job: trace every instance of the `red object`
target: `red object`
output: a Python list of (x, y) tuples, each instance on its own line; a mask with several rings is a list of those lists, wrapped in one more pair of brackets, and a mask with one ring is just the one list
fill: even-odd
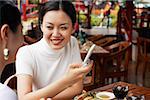
[(76, 2), (75, 7), (77, 12), (79, 12), (81, 10), (85, 10), (86, 8), (84, 4), (85, 3), (80, 2)]
[(79, 32), (79, 25), (77, 21), (75, 24), (75, 31), (78, 32)]
[(22, 4), (23, 17), (23, 20), (26, 21), (27, 20), (26, 11), (26, 4)]

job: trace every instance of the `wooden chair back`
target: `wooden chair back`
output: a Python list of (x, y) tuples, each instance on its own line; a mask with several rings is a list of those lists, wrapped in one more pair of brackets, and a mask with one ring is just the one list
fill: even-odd
[[(90, 59), (94, 61), (94, 64), (90, 73), (86, 76), (83, 85), (84, 83), (84, 90), (88, 90), (86, 91), (91, 90), (95, 88), (99, 86), (95, 83), (99, 83), (99, 79), (100, 75), (99, 72), (100, 66), (99, 68), (100, 62), (101, 57), (103, 57), (103, 55), (107, 55), (109, 52), (103, 48), (99, 46), (96, 46), (93, 51), (92, 56), (91, 54)], [(80, 50), (82, 60), (84, 60), (85, 56), (86, 56), (87, 52), (92, 44), (91, 43), (83, 46), (82, 47)]]
[[(139, 37), (138, 36), (137, 41), (138, 53), (137, 58), (136, 73), (137, 78), (138, 76), (138, 72), (142, 72), (142, 80), (141, 84), (144, 85), (145, 85), (145, 73), (148, 66), (148, 62), (150, 62), (150, 39), (149, 38)], [(137, 70), (141, 69), (140, 70), (140, 71)]]
[(16, 91), (17, 91), (17, 75), (15, 74), (11, 76), (3, 83), (6, 85), (7, 85), (12, 89)]
[[(84, 88), (84, 90), (88, 91), (94, 89), (95, 73), (95, 67), (94, 69), (95, 65), (95, 61), (91, 71), (86, 75), (83, 82)], [(86, 55), (86, 53), (81, 53), (81, 57), (83, 60)], [(90, 58), (93, 58), (94, 54), (93, 56), (92, 54)]]
[(127, 81), (128, 73), (129, 56), (129, 47), (131, 47), (131, 43), (126, 41), (121, 41), (123, 42), (119, 42), (106, 47), (105, 48), (108, 52), (109, 50), (109, 54), (104, 56), (102, 62), (101, 67), (102, 65), (101, 73), (102, 71), (101, 76), (101, 80), (103, 85), (110, 84), (117, 81)]
[(148, 60), (147, 57), (148, 59), (148, 54), (150, 54), (150, 39), (142, 37), (138, 37), (137, 39), (138, 53), (138, 54), (141, 58), (141, 56), (146, 58), (144, 59), (147, 60)]
[(92, 41), (100, 40), (98, 39), (105, 37), (102, 35), (88, 35), (87, 39), (89, 39), (87, 40), (94, 42)]
[(102, 38), (98, 40), (94, 41), (95, 44), (99, 46), (104, 47), (110, 44), (112, 44), (112, 42), (118, 38), (115, 37), (104, 37), (106, 38)]

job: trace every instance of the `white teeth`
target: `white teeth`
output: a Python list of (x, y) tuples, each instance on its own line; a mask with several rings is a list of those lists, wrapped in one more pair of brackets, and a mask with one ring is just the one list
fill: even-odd
[(63, 40), (52, 40), (52, 43), (56, 45), (57, 44), (58, 44)]

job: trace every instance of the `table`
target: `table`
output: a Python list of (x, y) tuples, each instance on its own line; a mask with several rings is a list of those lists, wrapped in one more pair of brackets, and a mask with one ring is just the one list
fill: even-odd
[[(102, 47), (100, 46), (96, 46), (96, 49), (93, 50), (93, 54), (98, 54), (102, 55), (107, 54), (110, 52), (108, 51)], [(82, 54), (86, 54), (87, 53), (89, 48), (85, 49), (80, 50), (81, 55)]]
[(140, 95), (144, 95), (145, 96), (145, 100), (150, 100), (150, 88), (142, 87), (138, 86), (134, 84), (127, 83), (123, 82), (118, 82), (116, 83), (115, 83), (101, 87), (93, 90), (90, 92), (96, 92), (105, 91), (112, 92), (112, 88), (116, 85), (120, 85), (123, 86), (128, 85), (129, 86), (129, 90), (128, 95), (136, 95), (134, 96)]
[(93, 27), (90, 29), (80, 28), (82, 31), (89, 35), (100, 35), (98, 34), (103, 35), (115, 35), (116, 33), (116, 28), (111, 28), (97, 27)]

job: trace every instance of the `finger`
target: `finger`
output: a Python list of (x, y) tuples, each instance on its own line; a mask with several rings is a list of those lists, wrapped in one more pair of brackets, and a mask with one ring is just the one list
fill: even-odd
[(47, 98), (47, 100), (53, 100), (51, 98)]
[(79, 69), (79, 73), (84, 73), (85, 74), (89, 73), (92, 68), (93, 64), (93, 60), (91, 60), (89, 64), (87, 66), (79, 68), (78, 71)]
[(90, 60), (89, 65), (88, 63), (87, 67), (91, 67), (92, 68), (94, 64), (94, 61), (92, 60)]
[(73, 68), (78, 68), (82, 66), (82, 64), (71, 64), (69, 65), (71, 69), (72, 68), (75, 69)]
[(39, 99), (42, 100), (46, 100), (43, 98)]
[(90, 72), (88, 71), (92, 68), (88, 67), (90, 68), (86, 67), (82, 67), (74, 69), (76, 70), (76, 74), (80, 75), (78, 74), (84, 74), (88, 72)]

